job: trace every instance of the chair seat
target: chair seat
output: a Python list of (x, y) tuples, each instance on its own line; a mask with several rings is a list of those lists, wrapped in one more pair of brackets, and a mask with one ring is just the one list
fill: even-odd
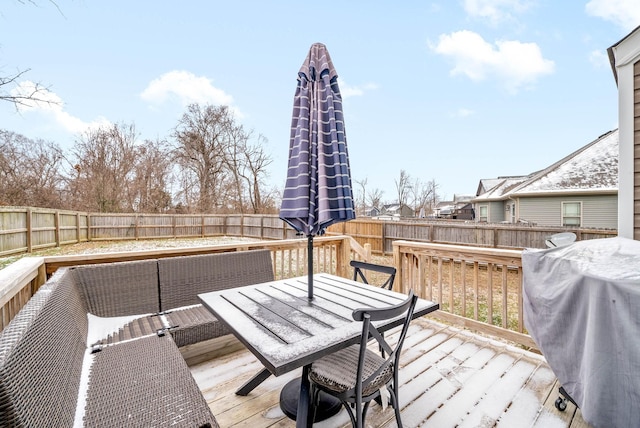
[[(335, 392), (341, 393), (355, 387), (357, 374), (360, 345), (352, 345), (320, 359), (313, 363), (309, 375), (310, 379), (317, 384)], [(392, 367), (388, 366), (363, 390), (363, 396), (367, 396), (373, 393), (389, 382), (393, 375)], [(377, 354), (367, 349), (365, 353), (363, 372), (363, 380), (367, 378), (386, 361)]]

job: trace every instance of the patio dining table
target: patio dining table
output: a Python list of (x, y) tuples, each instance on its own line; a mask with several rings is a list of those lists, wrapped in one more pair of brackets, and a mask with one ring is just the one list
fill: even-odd
[[(245, 395), (271, 374), (278, 376), (303, 366), (296, 420), (296, 427), (311, 426), (309, 407), (310, 399), (308, 371), (314, 361), (326, 355), (359, 342), (361, 323), (354, 321), (352, 315), (354, 309), (366, 307), (385, 307), (398, 304), (407, 298), (404, 294), (364, 284), (329, 274), (314, 274), (314, 298), (310, 301), (307, 296), (307, 276), (294, 278), (200, 294), (199, 298), (208, 309), (231, 329), (236, 337), (263, 363), (265, 369), (235, 393)], [(413, 318), (419, 317), (439, 309), (438, 304), (420, 298), (416, 305)], [(379, 330), (385, 331), (402, 324), (403, 317), (376, 323)]]

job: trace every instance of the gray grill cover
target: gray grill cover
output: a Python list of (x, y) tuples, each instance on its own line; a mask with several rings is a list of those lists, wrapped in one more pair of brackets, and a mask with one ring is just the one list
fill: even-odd
[(523, 269), (524, 313), (526, 327), (545, 357), (561, 384), (580, 407), (584, 420), (596, 427), (640, 427), (640, 242), (623, 238), (614, 238), (580, 241), (568, 246), (544, 250), (525, 250), (522, 257)]

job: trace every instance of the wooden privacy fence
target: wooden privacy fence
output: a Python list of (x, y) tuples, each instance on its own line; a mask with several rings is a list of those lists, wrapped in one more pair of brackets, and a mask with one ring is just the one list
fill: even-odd
[[(148, 259), (260, 249), (271, 249), (274, 274), (276, 279), (290, 278), (307, 274), (307, 239), (290, 239), (288, 240), (247, 242), (207, 246), (93, 254), (41, 257), (25, 257), (0, 270), (0, 331), (4, 328), (46, 280), (50, 276), (60, 267), (99, 263), (108, 263), (124, 261)], [(344, 277), (351, 277), (349, 262), (353, 258), (363, 258), (364, 252), (349, 236), (319, 237), (314, 239), (314, 271), (330, 273)]]
[(410, 288), (422, 298), (440, 303), (440, 310), (432, 315), (449, 322), (516, 342), (526, 346), (535, 348), (536, 344), (526, 332), (523, 317), (521, 250), (495, 249), (452, 245), (421, 243), (400, 240), (394, 242), (394, 264), (398, 270), (394, 289), (407, 293)]
[[(95, 240), (157, 239), (238, 236), (260, 239), (290, 239), (296, 236), (295, 231), (275, 215), (249, 215), (235, 214), (225, 215), (203, 214), (137, 214), (89, 213), (31, 208), (0, 207), (0, 256), (27, 252), (50, 247)], [(447, 221), (384, 221), (367, 218), (360, 218), (352, 221), (335, 224), (326, 231), (329, 236), (349, 235), (361, 245), (369, 244), (374, 254), (392, 254), (394, 240), (410, 240), (420, 242), (457, 244), (493, 248), (545, 248), (544, 240), (554, 233), (570, 231), (576, 233), (579, 240), (617, 236), (617, 230), (567, 228), (501, 224), (488, 224)]]

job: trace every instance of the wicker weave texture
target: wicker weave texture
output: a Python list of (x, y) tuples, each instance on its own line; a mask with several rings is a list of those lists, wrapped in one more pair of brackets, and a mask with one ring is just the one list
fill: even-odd
[(233, 333), (225, 324), (221, 322), (202, 305), (198, 305), (184, 309), (176, 310), (171, 312), (166, 315), (170, 326), (178, 326), (169, 330), (177, 346), (180, 347), (229, 334)]
[(270, 250), (252, 250), (248, 251), (167, 258), (158, 260), (158, 270), (162, 311), (200, 303), (197, 296), (202, 293), (271, 281), (274, 279)]
[(145, 338), (108, 347), (95, 354), (90, 376), (90, 383), (85, 411), (84, 425), (88, 427), (166, 427), (170, 426), (201, 427), (206, 426), (219, 427), (179, 351), (169, 336), (152, 336)]
[(86, 312), (80, 294), (65, 269), (60, 271), (38, 291), (0, 335), (0, 424), (7, 427), (72, 426), (78, 394), (82, 364), (86, 348), (85, 338), (87, 325)]
[(91, 313), (101, 317), (111, 317), (158, 312), (160, 305), (159, 300), (158, 269), (157, 260), (132, 261), (95, 265), (87, 265), (73, 268), (77, 277)]
[[(309, 374), (310, 379), (317, 383), (337, 392), (343, 392), (356, 386), (356, 382), (360, 345), (353, 345), (322, 358), (314, 362)], [(365, 353), (363, 376), (363, 380), (368, 378), (372, 374), (386, 361), (378, 355), (367, 349)], [(363, 391), (363, 396), (369, 395), (379, 389), (389, 381), (393, 375), (392, 367), (386, 367)]]
[(108, 345), (139, 338), (154, 334), (167, 327), (160, 316), (156, 315), (149, 316), (143, 316), (128, 323), (122, 327), (116, 332), (103, 339), (99, 343), (103, 345)]

